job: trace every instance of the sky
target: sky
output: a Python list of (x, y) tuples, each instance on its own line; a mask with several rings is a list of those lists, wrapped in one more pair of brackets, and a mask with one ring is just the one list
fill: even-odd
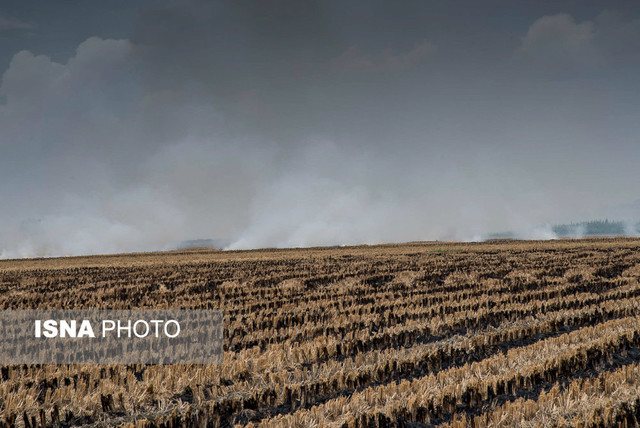
[(72, 255), (172, 249), (184, 240), (213, 238), (227, 241), (229, 249), (359, 244), (429, 240), (478, 240), (493, 232), (514, 231), (519, 238), (552, 239), (551, 224), (605, 218), (636, 224), (640, 217), (640, 6), (634, 1), (349, 1), (238, 0), (234, 1), (92, 0), (58, 2), (3, 0), (0, 11), (0, 258)]

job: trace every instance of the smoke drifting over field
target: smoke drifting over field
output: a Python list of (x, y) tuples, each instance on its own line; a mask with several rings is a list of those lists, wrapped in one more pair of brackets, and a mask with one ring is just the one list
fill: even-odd
[[(554, 238), (550, 224), (608, 217), (633, 225), (640, 220), (637, 187), (640, 150), (637, 114), (640, 104), (640, 14), (633, 2), (607, 2), (607, 9), (595, 2), (513, 6), (512, 2), (423, 4), (419, 2), (377, 4), (280, 1), (277, 6), (257, 1), (223, 2), (186, 1), (178, 4), (141, 2), (110, 17), (94, 5), (58, 6), (55, 17), (67, 14), (85, 17), (81, 25), (65, 27), (60, 19), (48, 19), (45, 11), (34, 13), (17, 3), (0, 12), (0, 37), (11, 42), (0, 48), (3, 70), (0, 92), (0, 257), (10, 257), (97, 253), (174, 248), (182, 240), (204, 238), (230, 239), (232, 248), (352, 244), (434, 239), (467, 240), (483, 238), (493, 231), (511, 231), (523, 238)], [(61, 32), (57, 46), (48, 36)]]

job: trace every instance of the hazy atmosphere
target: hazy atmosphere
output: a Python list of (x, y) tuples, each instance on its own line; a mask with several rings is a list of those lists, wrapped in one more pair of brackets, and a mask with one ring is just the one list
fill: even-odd
[(231, 249), (439, 240), (479, 240), (494, 232), (513, 231), (518, 238), (556, 238), (552, 225), (602, 219), (624, 222), (630, 235), (640, 220), (640, 9), (636, 1), (489, 1), (375, 2), (353, 1), (80, 1), (58, 2), (4, 0), (0, 8), (0, 258), (9, 258), (173, 249), (185, 240), (218, 239)]

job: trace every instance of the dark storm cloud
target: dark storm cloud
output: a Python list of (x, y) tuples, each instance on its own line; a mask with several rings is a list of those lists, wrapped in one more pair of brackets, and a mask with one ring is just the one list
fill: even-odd
[(189, 2), (166, 8), (151, 8), (141, 15), (133, 40), (139, 50), (147, 82), (152, 90), (170, 89), (190, 97), (194, 96), (215, 100), (218, 109), (231, 116), (238, 126), (255, 126), (261, 131), (279, 134), (283, 124), (279, 119), (286, 115), (289, 124), (305, 129), (302, 117), (294, 118), (301, 109), (290, 108), (305, 102), (307, 87), (312, 81), (315, 66), (335, 50), (334, 36), (319, 4), (312, 2), (282, 2), (272, 7), (260, 2)]
[(230, 238), (233, 248), (382, 242), (425, 239), (475, 239), (490, 231), (516, 230), (521, 237), (553, 237), (546, 224), (605, 215), (633, 222), (639, 159), (640, 59), (638, 10), (631, 3), (565, 2), (425, 2), (243, 1), (141, 2), (137, 11), (128, 3), (113, 17), (86, 2), (76, 5), (79, 22), (56, 40), (50, 21), (61, 23), (74, 12), (63, 8), (40, 15), (25, 15), (17, 2), (9, 15), (36, 25), (33, 46), (16, 35), (13, 44), (33, 47), (14, 49), (0, 85), (0, 196), (0, 249), (4, 257), (169, 248), (185, 238)]
[[(398, 27), (384, 27), (382, 16), (391, 9), (388, 4), (374, 9), (371, 20), (358, 23), (360, 27), (354, 35), (353, 22), (344, 20), (342, 9), (338, 3), (314, 1), (306, 2), (206, 2), (193, 1), (166, 7), (151, 7), (140, 15), (133, 39), (144, 65), (146, 81), (153, 89), (164, 88), (197, 94), (215, 101), (220, 110), (231, 116), (234, 124), (283, 140), (295, 139), (314, 130), (323, 131), (328, 125), (350, 127), (343, 122), (343, 114), (335, 105), (337, 101), (346, 106), (362, 101), (355, 95), (369, 91), (366, 86), (379, 86), (404, 77), (393, 72), (406, 71), (422, 65), (424, 59), (435, 51), (436, 46), (414, 29), (416, 37), (398, 37)], [(407, 9), (398, 19), (408, 18), (410, 14)], [(360, 20), (358, 11), (349, 13)]]

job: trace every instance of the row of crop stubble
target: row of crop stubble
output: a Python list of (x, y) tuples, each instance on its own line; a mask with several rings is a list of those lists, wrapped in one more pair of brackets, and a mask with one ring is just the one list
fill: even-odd
[[(619, 369), (628, 377), (640, 359), (637, 351), (640, 323), (640, 266), (639, 241), (621, 239), (547, 242), (511, 242), (484, 244), (427, 244), (232, 253), (203, 251), (109, 257), (0, 262), (0, 305), (4, 308), (216, 308), (225, 311), (225, 361), (218, 366), (4, 366), (0, 373), (0, 421), (21, 426), (107, 424), (173, 425), (356, 426), (399, 426), (408, 421), (425, 424), (537, 424), (536, 414), (546, 415), (545, 422), (631, 420), (637, 409), (632, 391), (634, 382), (624, 382), (620, 400), (604, 405), (599, 413), (592, 408), (571, 406), (552, 412), (543, 409), (557, 405), (555, 399), (583, 385), (595, 398), (596, 390), (588, 381), (620, 377)], [(526, 407), (528, 411), (530, 421), (512, 416)]]

